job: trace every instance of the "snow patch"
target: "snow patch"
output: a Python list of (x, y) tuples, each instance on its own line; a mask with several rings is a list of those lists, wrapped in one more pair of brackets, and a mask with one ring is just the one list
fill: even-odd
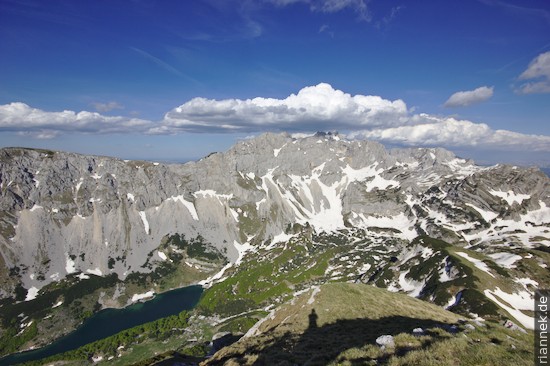
[[(534, 329), (535, 319), (532, 317), (526, 315), (522, 312), (520, 310), (534, 311), (534, 299), (530, 293), (526, 291), (522, 291), (518, 293), (509, 294), (503, 291), (498, 286), (494, 291), (486, 290), (483, 292), (487, 297), (509, 313), (511, 315), (526, 328), (530, 329)], [(509, 306), (498, 300), (498, 298), (504, 300)]]
[(102, 276), (103, 275), (101, 270), (98, 268), (94, 269), (89, 269), (85, 272), (98, 276)]
[(52, 308), (56, 308), (62, 305), (63, 303), (63, 301), (59, 301), (59, 302), (53, 305)]
[(96, 172), (94, 175), (91, 175), (91, 179), (92, 178), (97, 180), (102, 178), (102, 176), (97, 174)]
[(183, 194), (178, 196), (174, 196), (170, 198), (169, 199), (169, 200), (173, 200), (174, 202), (178, 202), (178, 201), (184, 205), (188, 210), (192, 217), (195, 221), (198, 221), (199, 219), (196, 209), (193, 203), (188, 201), (183, 198)]
[(529, 291), (527, 286), (530, 285), (531, 285), (536, 288), (538, 288), (539, 284), (537, 281), (535, 281), (530, 278), (516, 278), (514, 281), (521, 284)]
[(520, 204), (524, 201), (522, 200), (528, 199), (532, 196), (524, 194), (517, 194), (515, 193), (511, 190), (507, 192), (492, 190), (490, 190), (489, 193), (506, 201), (510, 206), (515, 202), (519, 203)]
[(274, 158), (275, 156), (276, 158), (279, 154), (282, 148), (278, 148), (280, 149), (273, 149)]
[(139, 211), (139, 215), (143, 223), (146, 234), (149, 234), (149, 224), (146, 215), (144, 211)]
[(275, 247), (276, 244), (282, 242), (286, 243), (287, 242), (292, 238), (294, 237), (294, 235), (290, 235), (283, 232), (281, 232), (281, 233), (273, 237), (271, 243), (264, 249), (269, 250)]
[(83, 180), (85, 180), (81, 177), (75, 188), (76, 192), (78, 192), (80, 188), (83, 183)]
[(236, 222), (239, 222), (239, 216), (238, 214), (234, 209), (230, 208), (230, 212)]
[(377, 170), (376, 168), (378, 165), (377, 163), (360, 169), (353, 169), (348, 165), (344, 168), (341, 169), (348, 181), (348, 184), (356, 181), (360, 182), (366, 180), (367, 178), (374, 177), (380, 174), (384, 170), (382, 169)]
[(275, 309), (271, 309), (269, 314), (268, 315), (257, 322), (247, 332), (242, 338), (248, 338), (252, 336), (255, 336), (259, 334), (259, 327), (265, 322), (269, 320), (271, 320), (275, 318)]
[(463, 176), (460, 178), (464, 178), (473, 174), (483, 169), (476, 166), (472, 164), (468, 164), (468, 162), (464, 159), (456, 158), (445, 163), (454, 173)]
[(43, 209), (43, 207), (36, 204), (34, 204), (34, 205), (30, 210), (30, 212), (32, 212), (38, 209)]
[(361, 221), (357, 223), (360, 227), (367, 229), (368, 227), (385, 228), (393, 228), (401, 231), (401, 234), (397, 233), (394, 235), (402, 237), (408, 240), (412, 240), (418, 235), (414, 229), (414, 224), (404, 213), (400, 213), (394, 216), (366, 216), (362, 213), (360, 214), (356, 214)]
[(364, 263), (358, 270), (357, 273), (359, 274), (363, 274), (367, 272), (372, 266), (372, 265), (368, 263)]
[(426, 247), (422, 250), (421, 256), (423, 259), (427, 259), (431, 257), (432, 256), (434, 252), (432, 248)]
[(492, 258), (496, 263), (505, 268), (511, 269), (512, 268), (516, 268), (515, 264), (514, 263), (519, 260), (523, 258), (522, 257), (518, 255), (506, 252), (501, 252), (497, 253), (489, 254), (488, 256)]
[(135, 202), (135, 195), (131, 193), (127, 193), (127, 199), (133, 201), (131, 202)]
[(309, 300), (308, 298), (307, 304), (311, 305), (312, 304), (313, 304), (315, 300), (315, 296), (321, 291), (319, 286), (312, 286), (313, 290), (311, 294)]
[(34, 300), (38, 294), (39, 290), (39, 289), (35, 287), (31, 287), (30, 289), (29, 287), (25, 300), (26, 301)]
[(141, 300), (146, 299), (153, 297), (155, 293), (153, 292), (155, 291), (151, 290), (147, 292), (142, 294), (134, 294), (132, 297), (131, 302), (136, 302)]
[(444, 307), (444, 309), (448, 310), (457, 304), (457, 296), (452, 295), (448, 302)]
[(390, 187), (399, 187), (399, 182), (394, 180), (389, 180), (384, 178), (379, 175), (376, 175), (373, 180), (369, 181), (366, 185), (366, 192), (370, 192), (376, 188), (376, 189), (380, 190), (384, 190)]
[(399, 279), (399, 284), (402, 290), (406, 292), (409, 296), (414, 297), (415, 297), (419, 296), (424, 286), (424, 282), (420, 281), (416, 281), (411, 279), (407, 279), (405, 278), (407, 274), (408, 274), (410, 270), (408, 270), (405, 272), (400, 274)]
[(168, 258), (166, 254), (160, 251), (158, 251), (158, 256), (164, 261), (166, 261)]
[(226, 264), (219, 272), (212, 276), (204, 280), (198, 282), (198, 284), (206, 288), (208, 288), (213, 284), (216, 282), (221, 282), (226, 278), (222, 278), (222, 277), (226, 270), (233, 266), (234, 265), (230, 262), (231, 263)]
[(99, 355), (100, 356), (93, 356), (92, 359), (93, 363), (97, 363), (103, 360), (103, 356)]
[(466, 203), (464, 204), (472, 208), (478, 212), (486, 222), (490, 222), (494, 219), (498, 217), (498, 213), (493, 213), (495, 212), (485, 210), (475, 206), (474, 205), (469, 203)]
[(201, 195), (204, 197), (216, 197), (219, 199), (223, 198), (229, 200), (233, 198), (233, 194), (226, 195), (222, 194), (218, 194), (216, 191), (212, 190), (199, 190), (201, 191), (197, 191), (193, 194), (196, 198), (197, 195)]
[(66, 252), (65, 255), (66, 262), (65, 269), (67, 274), (70, 274), (75, 272), (76, 270), (75, 263), (70, 257), (68, 252)]
[(488, 267), (483, 261), (470, 257), (467, 253), (461, 252), (456, 252), (456, 254), (464, 258), (475, 265), (477, 268), (484, 272), (485, 272), (494, 278), (495, 276), (490, 272)]
[(247, 252), (255, 252), (256, 248), (247, 242), (243, 244), (238, 243), (235, 239), (234, 243), (234, 247), (238, 252), (238, 257), (235, 263), (235, 266), (238, 266), (241, 262)]

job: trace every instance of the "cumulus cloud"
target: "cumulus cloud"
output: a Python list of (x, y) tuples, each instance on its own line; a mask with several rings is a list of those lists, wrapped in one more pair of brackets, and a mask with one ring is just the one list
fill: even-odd
[(236, 99), (216, 100), (201, 98), (195, 98), (165, 114), (162, 126), (151, 131), (155, 133), (180, 132), (252, 132), (260, 130), (291, 131), (333, 130), (336, 123), (340, 129), (371, 128), (403, 124), (407, 118), (407, 105), (401, 100), (389, 101), (378, 96), (352, 95), (335, 89), (330, 84), (322, 83), (315, 86), (306, 87), (284, 99), (264, 98), (260, 97), (244, 100)]
[[(527, 146), (533, 150), (550, 151), (550, 136), (529, 135), (503, 130), (494, 130), (486, 124), (426, 114), (416, 114), (401, 100), (387, 100), (378, 96), (364, 95), (351, 95), (324, 83), (314, 86), (306, 87), (284, 99), (263, 98), (259, 97), (245, 100), (236, 99), (216, 100), (201, 98), (195, 98), (167, 113), (160, 126), (150, 129), (149, 133), (210, 132), (244, 132), (249, 133), (269, 130), (274, 131), (307, 132), (323, 130), (351, 131), (350, 137), (362, 137), (379, 141), (410, 146), (435, 146), (525, 150)], [(485, 87), (479, 92), (474, 93), (479, 101), (479, 94), (492, 94), (492, 88)], [(482, 91), (488, 89), (489, 93)]]
[(531, 80), (522, 84), (517, 91), (522, 94), (546, 93), (550, 93), (550, 51), (539, 55), (533, 60), (531, 62), (526, 70), (519, 76), (519, 80)]
[(103, 113), (111, 111), (117, 109), (124, 109), (124, 106), (123, 106), (117, 102), (113, 101), (105, 103), (96, 102), (90, 104), (99, 112), (103, 112)]
[(195, 98), (166, 113), (163, 119), (156, 122), (134, 118), (106, 116), (93, 112), (48, 112), (30, 107), (23, 103), (0, 104), (0, 130), (22, 133), (35, 138), (52, 138), (59, 134), (71, 132), (104, 134), (109, 133), (171, 134), (192, 133), (240, 133), (244, 136), (269, 131), (284, 131), (299, 135), (320, 131), (339, 131), (347, 133), (350, 138), (365, 138), (387, 143), (409, 146), (435, 146), (500, 151), (529, 151), (550, 152), (550, 136), (523, 134), (511, 131), (493, 129), (486, 124), (449, 117), (418, 113), (408, 108), (404, 101), (398, 99), (393, 101), (370, 95), (351, 95), (324, 83), (303, 88), (297, 93), (281, 99), (257, 97), (252, 99), (232, 99), (218, 100), (202, 98)]
[(455, 93), (445, 102), (444, 107), (463, 107), (478, 103), (485, 101), (489, 99), (493, 96), (493, 87), (482, 86), (474, 90), (468, 91), (460, 91)]
[(0, 105), (0, 131), (11, 131), (28, 133), (37, 138), (52, 138), (61, 132), (72, 132), (95, 133), (105, 134), (109, 133), (144, 132), (151, 127), (152, 122), (135, 118), (104, 116), (98, 113), (85, 111), (79, 112), (70, 111), (66, 110), (61, 112), (49, 112), (31, 107), (23, 103), (16, 102), (4, 105)]
[(538, 135), (528, 135), (505, 130), (493, 130), (488, 125), (481, 123), (475, 123), (465, 120), (458, 120), (454, 118), (439, 118), (427, 115), (416, 115), (411, 118), (425, 122), (420, 124), (380, 129), (357, 131), (351, 134), (351, 138), (363, 138), (376, 140), (381, 142), (409, 146), (440, 146), (452, 148), (474, 148), (492, 150), (539, 151), (550, 151), (550, 136)]

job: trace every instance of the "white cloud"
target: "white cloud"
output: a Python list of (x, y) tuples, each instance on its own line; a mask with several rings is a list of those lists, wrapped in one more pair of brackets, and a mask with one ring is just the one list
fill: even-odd
[(306, 87), (284, 99), (264, 98), (260, 97), (244, 100), (236, 99), (216, 100), (201, 98), (195, 98), (165, 114), (162, 127), (152, 130), (153, 133), (184, 132), (252, 132), (260, 130), (299, 131), (333, 130), (335, 125), (340, 129), (350, 129), (384, 127), (401, 125), (406, 121), (408, 111), (405, 103), (401, 100), (389, 101), (378, 96), (352, 95), (334, 89), (330, 84), (322, 83), (315, 86)]
[(19, 131), (17, 134), (21, 136), (26, 136), (41, 140), (52, 139), (58, 136), (59, 135), (59, 131), (49, 130), (39, 130), (37, 131)]
[[(508, 149), (525, 150), (550, 151), (550, 136), (529, 135), (503, 130), (494, 130), (486, 124), (426, 114), (416, 114), (401, 100), (389, 101), (378, 96), (362, 95), (351, 95), (335, 88), (328, 84), (322, 83), (315, 86), (306, 87), (284, 99), (263, 98), (259, 97), (245, 100), (236, 99), (216, 100), (201, 98), (195, 98), (167, 113), (161, 125), (152, 129), (149, 133), (212, 132), (244, 132), (251, 133), (269, 130), (274, 131), (305, 132), (335, 130), (352, 132), (349, 137), (363, 137), (390, 143), (412, 146), (429, 146), (464, 147), (504, 150)], [(483, 91), (475, 94), (479, 98), (479, 94), (489, 94)], [(484, 87), (475, 90), (486, 88), (492, 93), (492, 88)]]
[(96, 102), (90, 104), (99, 112), (108, 112), (117, 109), (124, 109), (124, 106), (117, 102), (113, 101), (105, 103)]
[(266, 0), (278, 6), (286, 6), (297, 3), (304, 3), (309, 5), (311, 11), (315, 12), (330, 13), (335, 13), (349, 8), (353, 10), (358, 16), (360, 20), (367, 21), (371, 21), (372, 17), (367, 6), (368, 1), (362, 0)]
[(532, 80), (521, 85), (517, 91), (522, 94), (545, 93), (550, 93), (550, 51), (539, 55), (533, 60), (531, 62), (526, 70), (519, 76), (519, 80)]
[(405, 7), (401, 5), (399, 6), (392, 7), (392, 8), (389, 14), (385, 16), (380, 20), (375, 23), (375, 27), (379, 29), (383, 27), (387, 27), (394, 21), (397, 16), (399, 12), (405, 8)]
[(169, 134), (194, 133), (239, 133), (253, 135), (266, 131), (284, 131), (292, 133), (309, 133), (317, 131), (339, 131), (347, 133), (352, 138), (365, 138), (393, 144), (412, 146), (439, 146), (451, 148), (467, 148), (488, 151), (529, 151), (550, 152), (550, 136), (528, 135), (510, 131), (494, 129), (485, 124), (455, 118), (416, 113), (400, 99), (393, 101), (370, 95), (351, 95), (324, 83), (307, 87), (283, 99), (265, 98), (216, 100), (203, 98), (195, 98), (168, 112), (162, 120), (155, 122), (135, 118), (104, 116), (98, 113), (82, 111), (77, 113), (72, 111), (48, 112), (30, 107), (23, 103), (0, 104), (0, 130), (22, 133), (35, 138), (53, 138), (59, 134), (72, 132), (101, 134), (112, 133)]
[(328, 34), (331, 38), (334, 38), (335, 34), (332, 30), (331, 32), (329, 25), (325, 24), (323, 24), (320, 28), (318, 32), (319, 33), (324, 33)]
[(415, 115), (411, 119), (426, 122), (420, 124), (382, 129), (359, 131), (352, 133), (349, 137), (371, 139), (386, 143), (410, 146), (441, 146), (451, 148), (470, 148), (490, 150), (536, 151), (550, 151), (550, 136), (538, 135), (528, 135), (505, 130), (495, 130), (482, 123), (475, 123), (465, 120), (458, 120), (454, 118), (441, 118), (425, 115)]
[(0, 131), (6, 131), (25, 132), (37, 138), (52, 138), (61, 132), (106, 133), (139, 132), (144, 132), (149, 128), (151, 128), (152, 122), (135, 118), (104, 116), (95, 112), (82, 111), (77, 113), (73, 111), (49, 112), (34, 108), (22, 103), (16, 102), (4, 105), (0, 105)]
[(460, 91), (455, 93), (445, 102), (444, 107), (463, 107), (478, 103), (485, 101), (489, 99), (493, 96), (493, 87), (482, 86), (474, 90), (468, 91)]

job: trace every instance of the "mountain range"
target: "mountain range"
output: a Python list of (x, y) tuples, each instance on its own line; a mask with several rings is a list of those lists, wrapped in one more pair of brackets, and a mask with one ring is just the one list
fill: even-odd
[[(37, 330), (3, 354), (42, 344), (76, 326), (82, 319), (81, 314), (107, 307), (120, 307), (169, 289), (200, 282), (206, 289), (196, 310), (204, 317), (253, 319), (247, 329), (261, 316), (248, 316), (259, 309), (268, 312), (317, 286), (333, 282), (351, 282), (368, 284), (416, 297), (468, 318), (499, 321), (509, 319), (523, 329), (533, 329), (533, 292), (538, 288), (548, 288), (550, 283), (550, 178), (538, 169), (501, 165), (483, 167), (443, 149), (388, 149), (373, 141), (349, 140), (336, 133), (320, 133), (302, 138), (272, 133), (241, 141), (225, 153), (213, 153), (198, 161), (181, 164), (166, 164), (34, 149), (10, 148), (0, 149), (0, 289), (3, 311), (3, 333), (16, 329), (24, 334), (31, 320)], [(67, 295), (81, 286), (87, 291), (79, 298)], [(12, 325), (7, 317), (22, 313)], [(53, 327), (60, 320), (64, 329)]]

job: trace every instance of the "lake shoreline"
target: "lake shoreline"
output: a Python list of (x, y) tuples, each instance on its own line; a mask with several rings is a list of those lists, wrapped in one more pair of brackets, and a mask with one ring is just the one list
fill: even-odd
[[(192, 310), (198, 303), (204, 289), (199, 283), (170, 290), (157, 294), (152, 298), (145, 301), (138, 301), (120, 308), (104, 308), (82, 322), (72, 331), (46, 345), (32, 349), (10, 354), (0, 358), (0, 366), (5, 366), (37, 360), (76, 349), (85, 345), (118, 333), (126, 329), (160, 319), (168, 316), (177, 314), (185, 310)], [(105, 325), (100, 329), (88, 330), (89, 326), (93, 328), (93, 322), (100, 323), (104, 321)], [(95, 340), (87, 331), (98, 335)], [(118, 322), (123, 325), (118, 327), (112, 322)], [(79, 343), (70, 339), (78, 337)], [(178, 304), (174, 305), (174, 301), (178, 301)], [(176, 306), (181, 303), (181, 307)]]

